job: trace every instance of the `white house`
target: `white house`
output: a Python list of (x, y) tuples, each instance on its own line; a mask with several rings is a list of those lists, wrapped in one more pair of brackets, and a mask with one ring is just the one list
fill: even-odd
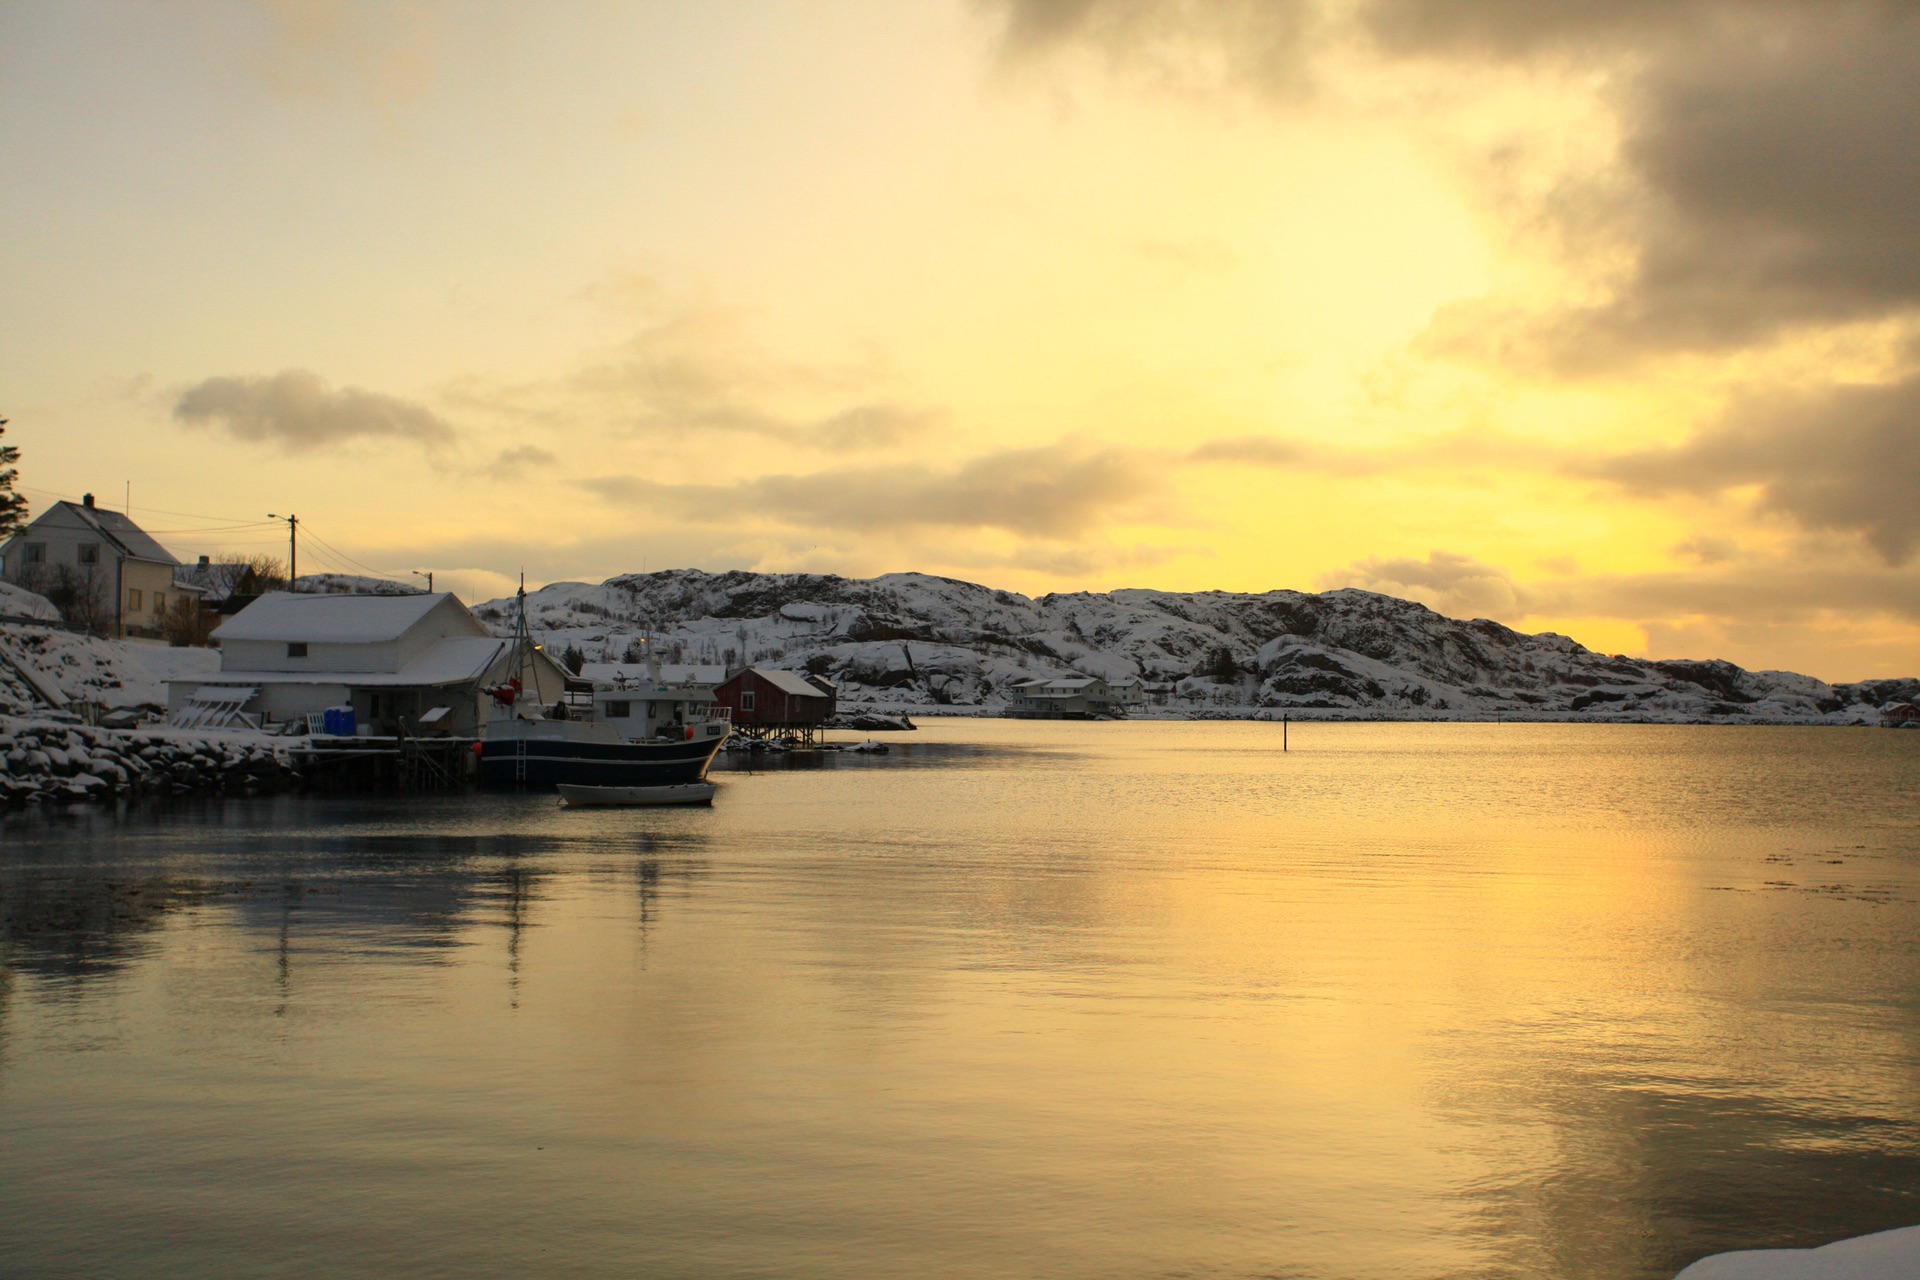
[(1136, 678), (1112, 684), (1098, 677), (1068, 676), (1024, 680), (1010, 686), (1006, 715), (1012, 718), (1092, 718), (1098, 716), (1123, 716), (1130, 707), (1145, 704), (1144, 688)]
[(97, 507), (90, 493), (79, 503), (58, 501), (0, 547), (0, 571), (8, 581), (53, 599), (70, 617), (113, 635), (158, 635), (165, 615), (182, 594), (198, 596), (198, 587), (175, 581), (181, 563), (126, 515)]
[[(263, 595), (212, 633), (222, 657), (218, 676), (170, 684), (168, 701), (177, 721), (206, 720), (208, 708), (223, 708), (268, 722), (304, 722), (307, 715), (350, 704), (363, 731), (383, 735), (428, 728), (464, 736), (475, 734), (486, 717), (487, 690), (512, 677), (511, 642), (493, 636), (452, 594), (372, 595), (311, 595), (276, 592)], [(543, 706), (563, 698), (566, 674), (558, 664), (536, 651), (523, 696)]]

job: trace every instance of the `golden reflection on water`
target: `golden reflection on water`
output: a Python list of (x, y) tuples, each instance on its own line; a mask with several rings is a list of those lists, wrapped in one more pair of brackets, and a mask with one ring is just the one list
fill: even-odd
[(314, 1266), (358, 1274), (1661, 1277), (1713, 1249), (1801, 1243), (1920, 1220), (1915, 735), (1867, 731), (1564, 726), (1298, 725), (1283, 756), (1276, 725), (933, 722), (887, 757), (728, 775), (712, 812), (559, 811), (543, 796), (362, 803), (286, 799), (150, 816), (17, 819), (1, 831), (0, 1116), (0, 1236), (35, 1274), (243, 1275)]

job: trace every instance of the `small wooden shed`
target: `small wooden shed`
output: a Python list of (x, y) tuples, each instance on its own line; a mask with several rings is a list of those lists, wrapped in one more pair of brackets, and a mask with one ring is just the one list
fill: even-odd
[(751, 737), (775, 737), (811, 741), (816, 730), (835, 714), (837, 700), (830, 682), (816, 683), (800, 673), (748, 667), (734, 673), (713, 689), (716, 707), (729, 707), (735, 732)]

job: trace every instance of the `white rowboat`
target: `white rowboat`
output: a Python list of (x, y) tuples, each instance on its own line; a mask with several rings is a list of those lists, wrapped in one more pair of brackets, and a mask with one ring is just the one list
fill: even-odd
[(651, 806), (710, 804), (717, 789), (716, 785), (708, 782), (698, 782), (668, 785), (644, 786), (596, 786), (561, 783), (556, 785), (563, 803), (569, 807)]

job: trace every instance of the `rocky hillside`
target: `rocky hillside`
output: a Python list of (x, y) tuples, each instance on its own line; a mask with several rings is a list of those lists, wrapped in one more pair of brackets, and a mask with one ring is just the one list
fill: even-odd
[[(899, 573), (866, 580), (818, 575), (679, 570), (618, 576), (600, 584), (555, 583), (529, 595), (529, 624), (553, 653), (576, 649), (587, 661), (629, 659), (649, 629), (665, 661), (806, 668), (840, 682), (843, 702), (890, 710), (997, 711), (1013, 681), (1074, 671), (1111, 678), (1139, 676), (1157, 690), (1152, 715), (1278, 716), (1282, 714), (1413, 719), (1499, 719), (1842, 723), (1872, 720), (1880, 702), (1920, 695), (1920, 679), (1837, 686), (1790, 672), (1751, 672), (1722, 661), (1646, 661), (1591, 652), (1563, 635), (1523, 635), (1491, 620), (1452, 620), (1416, 603), (1362, 591), (1237, 593), (1136, 590), (1029, 597), (944, 578)], [(512, 629), (511, 599), (480, 605), (480, 616), (504, 634)]]

